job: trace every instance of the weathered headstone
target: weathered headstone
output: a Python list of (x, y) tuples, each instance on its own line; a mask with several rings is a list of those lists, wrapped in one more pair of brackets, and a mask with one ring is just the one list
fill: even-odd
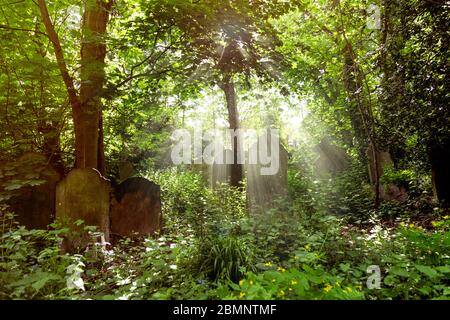
[(110, 200), (110, 185), (108, 180), (101, 176), (99, 172), (94, 169), (73, 169), (67, 176), (67, 177), (58, 184), (56, 190), (56, 218), (63, 222), (67, 220), (70, 221), (83, 220), (85, 226), (96, 226), (98, 231), (103, 232), (105, 241), (109, 241), (109, 226), (110, 222), (109, 218)]
[(350, 159), (346, 152), (342, 149), (335, 145), (331, 143), (329, 138), (323, 138), (320, 144), (315, 147), (315, 151), (319, 154), (319, 158), (315, 164), (315, 169), (318, 176), (323, 178), (327, 178), (336, 174), (343, 171), (349, 167), (350, 163)]
[(111, 216), (111, 234), (115, 236), (126, 237), (132, 236), (135, 232), (141, 235), (151, 235), (156, 232), (160, 232), (162, 228), (161, 203), (160, 196), (160, 187), (154, 183), (144, 178), (138, 177), (134, 177), (126, 180), (119, 185), (115, 191), (115, 198), (113, 201)]
[[(378, 171), (379, 176), (381, 177), (382, 176), (384, 172), (384, 168), (388, 167), (393, 165), (393, 163), (390, 153), (388, 152), (377, 150), (376, 152), (376, 156)], [(375, 158), (374, 151), (371, 145), (367, 149), (366, 154), (368, 159), (368, 163), (369, 177), (372, 184), (374, 184), (376, 179), (376, 173)]]
[(223, 183), (228, 183), (230, 179), (231, 169), (231, 165), (225, 163), (226, 156), (228, 155), (228, 157), (232, 156), (232, 151), (228, 149), (223, 148), (222, 151), (224, 157), (221, 159), (215, 158), (213, 163), (209, 164), (204, 162), (200, 164), (190, 164), (189, 167), (191, 171), (198, 173), (202, 176), (203, 181), (208, 184), (212, 189), (219, 185)]
[[(383, 175), (386, 167), (393, 166), (393, 161), (389, 152), (377, 150), (374, 155), (374, 151), (372, 145), (369, 146), (366, 151), (368, 162), (368, 168), (370, 181), (373, 187), (376, 183), (376, 168), (378, 168), (378, 173), (380, 179)], [(407, 196), (406, 191), (404, 187), (400, 187), (394, 184), (384, 185), (380, 183), (379, 190), (380, 198), (384, 200), (394, 200), (402, 202), (406, 200)], [(376, 167), (375, 162), (375, 158), (377, 161), (377, 167)]]
[(265, 175), (261, 173), (261, 168), (266, 167), (260, 164), (250, 164), (246, 165), (247, 186), (246, 191), (248, 204), (251, 211), (256, 212), (264, 208), (272, 206), (275, 199), (282, 198), (287, 196), (287, 185), (288, 175), (287, 173), (289, 154), (281, 143), (279, 145), (279, 167), (277, 173), (273, 175)]
[(132, 176), (134, 172), (134, 168), (132, 163), (128, 161), (120, 161), (118, 167), (119, 173), (119, 177), (120, 181), (124, 181)]
[(47, 159), (44, 155), (33, 153), (27, 153), (21, 157), (15, 162), (17, 173), (14, 177), (19, 182), (24, 183), (24, 186), (17, 190), (8, 202), (11, 210), (15, 215), (15, 219), (22, 225), (30, 229), (47, 229), (48, 225), (53, 222), (55, 215), (55, 196), (56, 186), (60, 178), (59, 173), (47, 163)]
[(231, 178), (231, 170), (232, 164), (226, 163), (227, 158), (229, 160), (233, 158), (233, 153), (231, 149), (224, 148), (222, 152), (223, 152), (223, 159), (216, 158), (213, 164), (209, 166), (210, 174), (210, 186), (214, 188), (219, 185), (225, 183), (229, 183)]

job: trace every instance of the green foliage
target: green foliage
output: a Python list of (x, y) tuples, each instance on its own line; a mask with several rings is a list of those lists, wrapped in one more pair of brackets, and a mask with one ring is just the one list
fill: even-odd
[(327, 194), (327, 197), (320, 199), (319, 203), (325, 211), (327, 211), (332, 214), (345, 215), (352, 219), (366, 218), (370, 212), (371, 207), (373, 207), (373, 192), (370, 185), (367, 182), (367, 175), (365, 167), (357, 164), (354, 164), (350, 169), (337, 175), (337, 176), (321, 184), (319, 194), (323, 195)]
[[(390, 0), (373, 2), (382, 8), (381, 29), (368, 28), (370, 1), (226, 1), (132, 0), (114, 2), (106, 34), (105, 82), (95, 94), (102, 102), (102, 130), (109, 177), (117, 180), (120, 161), (130, 162), (136, 170), (161, 186), (164, 232), (154, 238), (124, 239), (113, 247), (99, 243), (95, 226), (85, 226), (82, 221), (59, 221), (45, 230), (28, 230), (16, 224), (7, 202), (45, 182), (49, 165), (64, 173), (73, 167), (75, 144), (71, 117), (65, 85), (36, 5), (28, 0), (3, 4), (0, 19), (0, 127), (0, 293), (2, 299), (450, 299), (450, 218), (431, 198), (432, 182), (439, 197), (448, 197), (449, 126), (450, 122), (448, 67), (450, 7), (442, 1)], [(246, 192), (226, 185), (209, 187), (202, 167), (169, 168), (170, 132), (194, 120), (204, 120), (206, 128), (226, 127), (226, 108), (219, 83), (234, 81), (239, 92), (237, 99), (242, 127), (279, 126), (291, 156), (288, 172), (288, 197), (278, 200), (258, 214), (248, 213)], [(54, 0), (49, 7), (51, 18), (57, 29), (69, 75), (79, 74), (82, 4), (67, 0)], [(396, 166), (384, 168), (380, 184), (404, 187), (409, 194), (405, 203), (384, 202), (376, 209), (373, 205), (374, 191), (368, 180), (366, 148), (369, 142), (390, 153)], [(313, 145), (329, 135), (352, 156), (351, 167), (325, 180), (315, 175)], [(381, 268), (381, 288), (369, 290), (367, 267), (375, 265)], [(39, 152), (43, 157), (20, 157), (27, 152)], [(67, 238), (73, 245), (69, 254), (64, 251)]]
[[(65, 124), (70, 110), (66, 105), (67, 95), (55, 60), (42, 23), (38, 23), (39, 9), (37, 5), (29, 2), (11, 3), (4, 2), (2, 6), (2, 14), (0, 18), (0, 40), (4, 49), (0, 53), (0, 117), (0, 124), (3, 130), (0, 134), (1, 160), (15, 160), (25, 152), (42, 152), (47, 155), (59, 153), (59, 147), (70, 147), (72, 142), (71, 133), (71, 128)], [(78, 53), (76, 46), (78, 38), (70, 34), (72, 19), (67, 19), (71, 14), (68, 1), (55, 1), (55, 5), (51, 7), (50, 15), (54, 18), (54, 22), (60, 26), (59, 33), (64, 44), (65, 58), (72, 61)], [(72, 157), (68, 153), (64, 158), (70, 164)], [(68, 72), (75, 72), (76, 66)], [(58, 11), (52, 11), (56, 6)]]
[(382, 258), (382, 262), (386, 264), (388, 269), (388, 274), (384, 279), (384, 283), (389, 290), (382, 290), (382, 294), (383, 298), (393, 298), (412, 299), (425, 298), (450, 299), (450, 283), (448, 282), (450, 257), (448, 253), (450, 249), (450, 223), (446, 219), (442, 224), (443, 230), (440, 232), (428, 232), (412, 224), (405, 228), (401, 228), (399, 234), (398, 247), (403, 249), (404, 254), (395, 254), (388, 256)]
[(4, 165), (0, 166), (0, 202), (6, 202), (15, 196), (19, 195), (24, 188), (42, 185), (46, 182), (46, 175), (48, 175), (48, 168), (45, 157), (37, 156), (33, 154), (28, 154), (17, 161), (5, 163)]
[(247, 270), (252, 270), (252, 253), (249, 246), (242, 240), (231, 236), (218, 236), (205, 238), (197, 245), (198, 249), (192, 253), (195, 258), (192, 270), (195, 274), (195, 270), (206, 275), (207, 278), (213, 281), (220, 279), (230, 279), (235, 282), (239, 280)]
[(68, 298), (80, 290), (84, 290), (82, 280), (80, 276), (83, 264), (80, 256), (63, 255), (59, 253), (59, 236), (60, 230), (49, 231), (39, 230), (27, 230), (23, 227), (10, 229), (1, 235), (0, 248), (2, 254), (0, 264), (0, 287), (5, 288), (1, 291), (2, 299), (63, 299)]
[(200, 174), (190, 171), (167, 170), (154, 173), (149, 175), (149, 179), (154, 181), (160, 185), (162, 197), (165, 228), (174, 231), (183, 228), (192, 228), (201, 237), (205, 236), (212, 232), (219, 234), (227, 234), (233, 227), (233, 223), (241, 218), (245, 215), (245, 195), (243, 192), (225, 185), (220, 186), (215, 189), (208, 188)]
[(270, 300), (272, 299), (315, 300), (321, 299), (332, 300), (358, 300), (364, 298), (363, 294), (353, 287), (344, 285), (341, 281), (341, 278), (327, 273), (322, 269), (317, 268), (313, 269), (305, 265), (303, 270), (293, 269), (286, 270), (280, 266), (277, 271), (267, 271), (257, 274), (250, 272), (245, 279), (241, 280), (238, 285), (234, 283), (230, 283), (228, 288), (225, 284), (216, 289), (221, 298), (228, 299)]
[(407, 189), (411, 189), (412, 186), (414, 182), (414, 172), (411, 170), (397, 170), (392, 166), (388, 166), (390, 167), (385, 167), (383, 170), (383, 174), (381, 178), (381, 183), (386, 184), (393, 184), (399, 186), (401, 186)]
[(362, 280), (368, 266), (377, 265), (382, 269), (382, 289), (364, 289), (365, 296), (371, 299), (418, 299), (445, 298), (448, 294), (448, 284), (447, 266), (449, 262), (449, 223), (446, 219), (433, 222), (433, 225), (440, 228), (426, 231), (422, 226), (411, 223), (402, 222), (397, 228), (386, 228), (376, 224), (367, 232), (353, 230), (346, 228), (343, 236), (339, 237), (335, 243), (325, 246), (326, 252), (325, 260), (335, 271), (337, 266), (346, 266), (347, 279), (353, 278), (353, 282)]
[[(278, 208), (260, 216), (239, 219), (220, 229), (206, 228), (208, 233), (201, 236), (191, 228), (169, 229), (165, 235), (156, 239), (133, 240), (125, 239), (113, 248), (99, 248), (94, 255), (91, 249), (74, 255), (63, 254), (58, 247), (68, 229), (42, 230), (27, 230), (22, 227), (15, 227), (5, 215), (0, 245), (2, 252), (0, 283), (3, 289), (2, 299), (208, 299), (412, 299), (449, 299), (448, 267), (450, 260), (450, 218), (445, 215), (432, 222), (429, 230), (407, 221), (393, 228), (375, 225), (366, 230), (353, 227), (344, 220), (319, 212), (309, 216), (292, 206), (286, 207), (281, 201)], [(364, 285), (368, 275), (365, 271), (369, 265), (378, 265), (382, 271), (380, 289), (369, 289)]]

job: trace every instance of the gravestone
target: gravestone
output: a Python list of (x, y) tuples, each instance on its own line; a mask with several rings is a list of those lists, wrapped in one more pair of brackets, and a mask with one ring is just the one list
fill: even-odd
[(231, 161), (233, 158), (233, 150), (224, 148), (222, 152), (223, 152), (223, 159), (215, 159), (214, 163), (208, 166), (210, 173), (210, 186), (214, 188), (219, 185), (225, 183), (229, 183), (231, 178), (231, 174), (232, 164), (226, 162), (227, 159)]
[(204, 162), (201, 164), (190, 164), (189, 167), (191, 171), (198, 173), (202, 176), (203, 181), (208, 184), (212, 189), (223, 183), (229, 183), (230, 179), (231, 169), (231, 165), (224, 163), (217, 163), (220, 162), (225, 162), (225, 156), (232, 157), (232, 150), (223, 148), (225, 149), (222, 150), (224, 158), (219, 161), (219, 159), (215, 158), (214, 163), (210, 164)]
[(115, 196), (112, 207), (111, 216), (111, 234), (115, 236), (125, 237), (129, 237), (136, 233), (140, 235), (151, 235), (162, 230), (161, 200), (160, 199), (160, 186), (144, 178), (138, 177), (134, 177), (126, 180), (119, 185), (114, 192)]
[[(66, 221), (71, 222), (82, 219), (85, 226), (96, 226), (98, 231), (103, 232), (105, 241), (109, 241), (109, 233), (110, 186), (109, 181), (102, 176), (96, 169), (73, 169), (67, 176), (67, 177), (58, 184), (56, 190), (56, 218), (64, 223)], [(83, 246), (85, 241), (90, 241), (85, 237), (78, 246)], [(72, 247), (69, 243), (68, 248)]]
[(325, 137), (314, 149), (318, 153), (319, 157), (315, 164), (315, 169), (317, 176), (323, 178), (327, 178), (336, 174), (343, 171), (349, 167), (350, 163), (350, 159), (346, 152), (342, 149), (336, 145), (332, 144), (329, 138)]
[(19, 158), (14, 164), (16, 171), (16, 176), (10, 176), (14, 179), (18, 179), (26, 184), (19, 189), (14, 190), (12, 198), (8, 202), (11, 210), (15, 215), (15, 220), (28, 229), (47, 229), (47, 226), (53, 222), (55, 215), (55, 196), (56, 186), (60, 179), (60, 174), (48, 164), (47, 158), (43, 155), (34, 153), (27, 153)]
[[(384, 185), (380, 183), (379, 192), (380, 198), (383, 200), (394, 200), (402, 202), (406, 200), (407, 196), (406, 189), (393, 184)], [(375, 151), (379, 176), (381, 178), (383, 175), (385, 168), (394, 164), (392, 159), (390, 153), (385, 151), (377, 150), (376, 153)], [(374, 189), (375, 189), (376, 179), (376, 171), (374, 150), (370, 144), (366, 151), (368, 162), (369, 179)]]
[(134, 174), (134, 167), (132, 163), (128, 161), (120, 161), (118, 167), (119, 173), (119, 177), (120, 181), (124, 181), (129, 178)]
[(268, 167), (260, 164), (250, 164), (246, 165), (247, 188), (246, 189), (248, 206), (251, 212), (258, 212), (262, 209), (273, 206), (273, 201), (279, 198), (283, 198), (287, 196), (288, 172), (287, 174), (289, 154), (281, 143), (279, 145), (279, 165), (278, 172), (273, 175), (265, 175), (261, 174), (261, 168)]
[[(382, 176), (384, 172), (384, 168), (388, 167), (393, 165), (393, 163), (390, 153), (388, 152), (378, 150), (376, 151), (376, 155), (377, 165), (380, 178)], [(374, 151), (371, 145), (369, 145), (368, 149), (367, 147), (366, 153), (368, 160), (368, 166), (370, 182), (375, 185), (376, 175), (376, 171), (375, 162)]]

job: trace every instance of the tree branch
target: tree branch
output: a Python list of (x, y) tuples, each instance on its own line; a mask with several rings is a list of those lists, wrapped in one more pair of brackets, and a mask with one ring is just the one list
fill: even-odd
[(65, 61), (63, 52), (58, 35), (55, 30), (49, 15), (45, 0), (38, 0), (39, 4), (40, 13), (47, 32), (49, 38), (53, 45), (54, 51), (58, 66), (64, 82), (66, 86), (69, 97), (69, 100), (73, 108), (78, 108), (80, 104), (79, 103), (77, 92), (74, 86), (73, 78), (69, 74)]
[(32, 30), (20, 28), (11, 27), (4, 25), (0, 25), (0, 29), (3, 29), (15, 31), (31, 32), (33, 33), (42, 35), (48, 37), (48, 35), (47, 34), (36, 30)]

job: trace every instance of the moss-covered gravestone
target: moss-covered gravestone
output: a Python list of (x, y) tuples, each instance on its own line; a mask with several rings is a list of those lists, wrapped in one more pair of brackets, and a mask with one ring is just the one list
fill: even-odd
[(103, 232), (105, 241), (109, 241), (110, 186), (109, 181), (102, 177), (100, 173), (93, 169), (74, 169), (68, 174), (66, 178), (59, 183), (56, 190), (56, 217), (60, 222), (83, 220), (85, 226), (96, 226), (98, 231)]
[[(374, 189), (375, 189), (377, 169), (378, 166), (378, 175), (381, 180), (385, 170), (385, 169), (389, 167), (393, 167), (394, 163), (389, 152), (377, 150), (374, 152), (372, 145), (369, 145), (366, 151), (366, 153), (368, 160), (368, 168), (370, 181)], [(406, 190), (404, 186), (398, 186), (392, 183), (384, 184), (380, 182), (379, 191), (380, 199), (389, 201), (393, 200), (403, 202), (407, 199), (407, 194)], [(374, 164), (377, 163), (377, 166)]]
[(11, 196), (8, 202), (10, 209), (15, 215), (15, 219), (22, 225), (30, 229), (45, 229), (53, 222), (55, 215), (55, 194), (56, 186), (60, 178), (59, 173), (48, 164), (47, 158), (43, 155), (35, 153), (26, 153), (15, 161), (4, 166), (0, 170), (1, 182), (4, 190)]
[(154, 183), (144, 178), (138, 177), (133, 177), (126, 180), (119, 185), (114, 192), (115, 198), (113, 201), (111, 216), (111, 235), (122, 237), (130, 237), (137, 233), (140, 235), (151, 235), (156, 232), (160, 232), (162, 227), (160, 191), (160, 187)]

